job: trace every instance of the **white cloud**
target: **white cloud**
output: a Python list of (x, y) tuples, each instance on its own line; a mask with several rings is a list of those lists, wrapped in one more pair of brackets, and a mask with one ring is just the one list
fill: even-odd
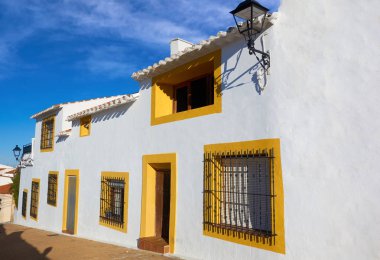
[[(117, 0), (64, 0), (56, 1), (22, 0), (0, 1), (0, 9), (3, 17), (8, 18), (15, 24), (4, 24), (4, 20), (1, 20), (0, 37), (4, 44), (0, 46), (0, 75), (5, 62), (13, 61), (18, 52), (8, 48), (11, 46), (16, 49), (19, 43), (27, 41), (31, 36), (39, 35), (50, 40), (59, 39), (60, 35), (52, 33), (58, 31), (68, 39), (83, 36), (90, 38), (101, 38), (127, 42), (131, 40), (141, 44), (140, 48), (168, 48), (169, 41), (174, 38), (180, 37), (193, 42), (197, 42), (220, 30), (224, 30), (229, 26), (234, 24), (232, 17), (229, 13), (240, 1), (211, 0), (207, 1), (201, 0), (137, 0), (133, 1)], [(123, 76), (125, 71), (130, 71), (132, 67), (127, 59), (119, 60), (116, 55), (111, 54), (121, 50), (111, 49), (107, 46), (102, 49), (96, 47), (88, 52), (88, 56), (81, 62), (93, 73), (105, 73), (113, 77)], [(261, 0), (266, 3), (279, 1), (281, 0)], [(137, 52), (131, 55), (138, 56)]]
[(132, 71), (136, 70), (133, 63), (129, 62), (127, 55), (128, 51), (124, 48), (112, 46), (106, 46), (104, 47), (96, 48), (89, 51), (89, 54), (87, 60), (79, 64), (79, 66), (84, 65), (86, 69), (92, 73), (97, 75), (101, 75), (110, 78), (129, 77)]

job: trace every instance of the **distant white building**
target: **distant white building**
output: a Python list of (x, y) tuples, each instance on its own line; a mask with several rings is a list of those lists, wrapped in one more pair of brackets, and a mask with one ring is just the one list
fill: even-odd
[(13, 182), (12, 180), (13, 176), (14, 178), (15, 168), (6, 165), (0, 164), (0, 194), (9, 194), (10, 192), (10, 188)]
[(11, 221), (13, 210), (14, 205), (13, 200), (11, 193), (11, 187), (13, 182), (12, 178), (14, 177), (15, 171), (16, 169), (10, 166), (0, 164), (0, 223), (3, 223)]
[(283, 1), (277, 21), (270, 17), (271, 26), (257, 41), (256, 46), (271, 54), (270, 74), (263, 73), (254, 56), (249, 54), (244, 39), (234, 28), (193, 45), (178, 39), (172, 43), (172, 55), (132, 75), (141, 85), (139, 93), (53, 106), (33, 116), (36, 122), (32, 156), (33, 166), (22, 169), (19, 208), (16, 218), (18, 224), (126, 246), (198, 259), (379, 259), (380, 224), (380, 204), (377, 197), (380, 183), (379, 167), (377, 161), (380, 152), (379, 87), (380, 78), (379, 39), (378, 28), (380, 1), (359, 2), (322, 0), (318, 1)]

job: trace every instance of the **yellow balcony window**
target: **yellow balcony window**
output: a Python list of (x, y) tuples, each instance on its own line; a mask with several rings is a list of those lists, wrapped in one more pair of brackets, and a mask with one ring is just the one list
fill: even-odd
[(196, 117), (214, 113), (220, 113), (222, 109), (221, 84), (221, 52), (219, 50), (192, 61), (153, 78), (152, 83), (151, 110), (151, 125), (166, 123)]

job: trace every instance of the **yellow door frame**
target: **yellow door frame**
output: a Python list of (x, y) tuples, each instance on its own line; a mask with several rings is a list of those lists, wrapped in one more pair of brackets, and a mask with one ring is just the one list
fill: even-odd
[(67, 213), (68, 193), (68, 180), (69, 176), (76, 176), (76, 202), (75, 209), (74, 230), (74, 234), (77, 234), (78, 216), (78, 212), (79, 192), (79, 171), (78, 169), (74, 169), (72, 170), (65, 170), (64, 192), (63, 215), (62, 228), (62, 232), (66, 232), (67, 217)]
[(176, 218), (176, 205), (177, 183), (177, 159), (176, 153), (169, 153), (165, 154), (143, 155), (142, 160), (142, 198), (141, 215), (140, 238), (155, 236), (155, 204), (156, 178), (155, 180), (156, 172), (153, 165), (157, 164), (170, 164), (170, 206), (169, 229), (169, 252), (174, 253), (175, 244)]

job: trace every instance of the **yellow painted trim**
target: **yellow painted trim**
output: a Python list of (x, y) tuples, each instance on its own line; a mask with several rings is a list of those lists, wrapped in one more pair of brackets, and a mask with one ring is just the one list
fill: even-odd
[(151, 165), (165, 163), (170, 164), (171, 175), (170, 192), (170, 206), (169, 229), (169, 249), (170, 253), (174, 253), (175, 249), (176, 220), (176, 207), (177, 201), (176, 197), (177, 193), (177, 157), (175, 153), (170, 153), (164, 154), (143, 155), (142, 160), (142, 204), (141, 213), (140, 234), (140, 238), (154, 236), (155, 230), (155, 212), (151, 212), (152, 205), (155, 205), (155, 178), (151, 178), (155, 175), (155, 171)]
[[(58, 196), (59, 192), (58, 194), (59, 180), (59, 171), (49, 171), (48, 175), (53, 175), (57, 175), (56, 192), (56, 203), (54, 204), (50, 204), (48, 201), (47, 204), (54, 207), (57, 207), (58, 200)], [(47, 198), (48, 196), (48, 189), (47, 191)], [(48, 177), (48, 182), (49, 180), (49, 176)], [(48, 186), (46, 187), (49, 187), (49, 183)]]
[[(53, 124), (52, 141), (52, 148), (41, 148), (41, 144), (40, 147), (40, 152), (50, 152), (54, 151), (55, 135), (55, 130), (56, 116), (54, 115), (55, 116), (51, 116), (44, 119), (43, 120), (41, 124), (41, 132), (42, 134), (43, 127), (43, 123), (51, 119), (53, 119)], [(40, 145), (42, 140), (43, 139), (40, 139)]]
[(128, 204), (129, 184), (129, 173), (127, 172), (101, 172), (101, 178), (106, 177), (123, 177), (125, 178), (124, 197), (124, 217), (123, 215), (124, 227), (122, 228), (116, 227), (110, 224), (103, 222), (99, 217), (99, 224), (103, 226), (117, 230), (122, 232), (127, 233), (128, 219)]
[(244, 239), (244, 235), (220, 234), (204, 230), (203, 233), (204, 235), (244, 245), (263, 249), (283, 254), (285, 254), (285, 242), (284, 219), (284, 199), (282, 174), (280, 144), (280, 139), (265, 139), (261, 140), (239, 142), (204, 145), (204, 152), (225, 152), (246, 150), (259, 149), (274, 149), (274, 184), (276, 197), (275, 204), (275, 228), (276, 232), (275, 245), (270, 245), (261, 241)]
[(79, 171), (78, 169), (75, 169), (71, 170), (65, 170), (64, 194), (63, 214), (62, 228), (62, 232), (66, 230), (67, 218), (67, 210), (68, 190), (68, 177), (71, 176), (76, 176), (76, 204), (75, 213), (74, 230), (74, 234), (77, 234), (78, 218), (78, 214), (79, 214), (78, 210), (79, 206), (79, 183), (80, 185), (79, 176)]
[[(26, 204), (26, 208), (25, 206), (26, 209), (25, 216), (22, 215), (22, 216), (26, 221), (27, 211), (28, 197), (28, 189), (22, 189), (24, 190), (22, 191), (27, 193)], [(21, 215), (22, 213), (22, 206), (21, 208)], [(23, 199), (22, 197), (22, 201), (23, 203)]]
[[(91, 133), (91, 122), (92, 118), (90, 114), (89, 116), (87, 116), (80, 118), (80, 137), (82, 137), (89, 136)], [(88, 124), (88, 128), (85, 127), (86, 122)]]
[[(33, 178), (32, 180), (32, 184), (34, 182), (38, 183), (38, 192), (37, 207), (36, 206), (37, 210), (37, 218), (35, 218), (29, 214), (31, 220), (32, 219), (36, 221), (38, 221), (39, 211), (39, 206), (40, 190), (40, 179), (36, 178)], [(31, 187), (31, 194), (30, 198), (32, 199), (32, 193), (33, 191)], [(31, 209), (31, 203), (30, 205), (30, 209)], [(29, 211), (30, 214), (30, 210)]]
[[(151, 108), (151, 126), (155, 125), (187, 119), (195, 117), (202, 116), (215, 113), (222, 113), (222, 98), (221, 89), (222, 85), (221, 68), (221, 52), (219, 49), (218, 51), (208, 54), (200, 58), (194, 60), (184, 65), (178, 67), (170, 71), (155, 77), (152, 79)], [(191, 73), (191, 69), (207, 62), (213, 61), (214, 73), (214, 104), (207, 106), (189, 110), (177, 113), (172, 113), (167, 115), (161, 116), (157, 115), (157, 105), (168, 107), (172, 107), (172, 101), (168, 97), (168, 101), (160, 100), (160, 104), (158, 104), (157, 100), (159, 88), (159, 82), (176, 74), (182, 73), (185, 71), (189, 71), (187, 75)]]

